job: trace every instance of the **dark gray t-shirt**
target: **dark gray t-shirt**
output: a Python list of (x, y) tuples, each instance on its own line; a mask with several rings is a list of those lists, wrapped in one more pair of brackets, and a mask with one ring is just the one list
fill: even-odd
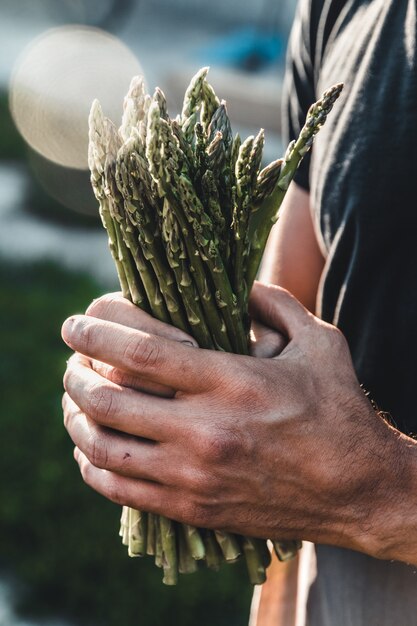
[(304, 159), (295, 181), (310, 191), (318, 240), (326, 260), (319, 293), (319, 316), (341, 328), (348, 340), (358, 378), (382, 410), (389, 411), (398, 428), (408, 433), (417, 433), (417, 412), (415, 398), (417, 387), (417, 31), (417, 0), (301, 0), (289, 47), (283, 114), (287, 139), (293, 139), (303, 123), (308, 107), (331, 84), (342, 81), (346, 88), (318, 136), (310, 157)]

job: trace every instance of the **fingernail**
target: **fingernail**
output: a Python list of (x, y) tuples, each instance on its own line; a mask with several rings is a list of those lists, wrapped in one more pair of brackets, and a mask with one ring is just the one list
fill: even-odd
[(191, 341), (189, 340), (182, 340), (181, 342), (182, 344), (195, 348), (193, 347), (197, 347), (197, 345)]
[(62, 327), (61, 334), (63, 339), (67, 344), (69, 340), (70, 341), (74, 324), (74, 317), (73, 319), (72, 317), (67, 319), (64, 323)]

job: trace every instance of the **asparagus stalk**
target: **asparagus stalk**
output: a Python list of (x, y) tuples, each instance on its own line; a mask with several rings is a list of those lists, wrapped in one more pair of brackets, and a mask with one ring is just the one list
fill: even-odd
[(220, 102), (214, 91), (213, 87), (205, 80), (202, 87), (202, 95), (201, 118), (201, 122), (205, 131), (207, 131), (207, 129), (217, 108), (220, 106)]
[(257, 274), (268, 236), (271, 228), (278, 218), (278, 212), (289, 186), (302, 159), (312, 146), (315, 136), (325, 122), (343, 88), (341, 83), (330, 88), (323, 94), (322, 98), (310, 107), (305, 124), (297, 140), (290, 145), (284, 160), (277, 183), (273, 191), (261, 204), (251, 216), (249, 226), (249, 235), (251, 243), (251, 250), (247, 272), (247, 283), (249, 291)]
[(128, 140), (131, 135), (132, 130), (137, 127), (140, 122), (144, 119), (146, 110), (146, 96), (143, 76), (134, 76), (130, 84), (129, 90), (124, 100), (122, 122), (119, 132), (120, 136), (124, 141)]
[(129, 508), (124, 506), (122, 509), (122, 512), (120, 521), (120, 525), (119, 536), (122, 537), (122, 541), (124, 545), (128, 545), (128, 539), (126, 544), (124, 543), (124, 539), (126, 536), (126, 528), (128, 531), (129, 517)]
[(196, 560), (201, 560), (205, 558), (205, 548), (203, 540), (198, 529), (188, 525), (184, 525), (185, 540), (192, 558)]
[(136, 510), (130, 508), (128, 509), (129, 529), (129, 541), (128, 550), (131, 557), (143, 556), (147, 553), (146, 549), (147, 533), (147, 515)]
[(300, 541), (288, 541), (284, 542), (275, 540), (273, 543), (274, 550), (279, 560), (283, 562), (287, 561), (293, 558), (302, 545)]
[(253, 201), (253, 210), (262, 203), (265, 199), (271, 195), (278, 181), (284, 160), (282, 159), (277, 159), (264, 168), (258, 175), (254, 192)]
[(255, 140), (252, 135), (244, 141), (239, 150), (235, 167), (236, 189), (235, 204), (233, 214), (232, 230), (234, 235), (234, 256), (233, 260), (234, 278), (233, 282), (239, 308), (243, 312), (245, 309), (247, 298), (247, 288), (245, 278), (245, 265), (244, 258), (248, 253), (249, 238), (247, 229), (249, 218), (251, 195), (252, 174), (251, 169), (251, 161), (255, 145)]
[(179, 230), (179, 225), (166, 197), (164, 201), (163, 218), (163, 226), (162, 230), (169, 264), (174, 273), (176, 279), (178, 290), (181, 295), (188, 321), (193, 335), (200, 347), (211, 349), (215, 348), (210, 331), (205, 320), (204, 313), (198, 297), (197, 291), (187, 261), (187, 256)]
[(162, 537), (161, 528), (160, 517), (156, 515), (155, 520), (155, 565), (160, 568), (162, 568), (164, 564), (163, 549)]
[(99, 103), (96, 99), (92, 105), (89, 118), (89, 142), (88, 159), (91, 176), (91, 182), (94, 193), (99, 203), (99, 213), (104, 227), (107, 232), (109, 248), (115, 263), (117, 272), (123, 295), (127, 298), (131, 299), (130, 291), (124, 267), (119, 257), (118, 242), (116, 236), (115, 228), (109, 211), (108, 200), (104, 191), (104, 165), (106, 157), (106, 146), (104, 134), (104, 117)]
[[(148, 129), (146, 144), (146, 154), (149, 164), (149, 170), (156, 184), (160, 197), (167, 197), (169, 203), (175, 205), (180, 226), (183, 233), (190, 261), (195, 270), (193, 275), (204, 306), (212, 324), (211, 328), (214, 336), (216, 345), (227, 350), (229, 345), (233, 348), (242, 343), (241, 337), (235, 337), (239, 332), (239, 327), (235, 331), (230, 319), (235, 313), (235, 306), (229, 281), (224, 270), (222, 277), (213, 276), (212, 267), (209, 267), (209, 273), (217, 283), (214, 303), (207, 284), (204, 262), (209, 262), (207, 255), (207, 248), (211, 244), (214, 252), (213, 242), (206, 240), (206, 250), (203, 249), (204, 239), (199, 236), (200, 223), (193, 216), (193, 203), (200, 209), (200, 217), (204, 210), (194, 190), (189, 189), (189, 179), (182, 174), (178, 175), (185, 163), (182, 153), (169, 125), (160, 118), (158, 105), (154, 104), (149, 110)], [(233, 311), (229, 314), (224, 326), (221, 317), (226, 317), (222, 311), (223, 315), (219, 316), (215, 308), (222, 309), (228, 305), (232, 304)], [(161, 153), (165, 156), (166, 160), (162, 166)], [(224, 290), (227, 302), (220, 297)], [(220, 255), (216, 254), (217, 262), (221, 263)], [(184, 180), (182, 189), (180, 184), (181, 176)], [(211, 223), (206, 215), (206, 224)]]
[(256, 540), (244, 537), (242, 541), (243, 550), (245, 555), (248, 572), (250, 581), (253, 585), (262, 584), (266, 581), (266, 570), (263, 557), (263, 553), (259, 549)]
[(194, 573), (198, 568), (197, 560), (194, 559), (190, 551), (186, 536), (186, 530), (184, 526), (180, 526), (178, 530), (178, 569), (179, 573), (183, 574)]
[(157, 516), (151, 513), (148, 513), (147, 526), (147, 536), (146, 547), (147, 547), (146, 551), (148, 555), (155, 555), (156, 545), (156, 534)]
[(207, 100), (208, 89), (206, 86), (206, 79), (209, 69), (208, 67), (202, 67), (195, 75), (192, 79), (185, 93), (182, 110), (181, 119), (183, 123), (197, 112), (203, 98), (205, 96), (207, 104)]
[[(192, 80), (186, 92), (181, 115), (174, 121), (169, 119), (165, 95), (158, 87), (152, 97), (145, 93), (143, 80), (137, 77), (132, 80), (125, 102), (120, 131), (105, 118), (96, 100), (90, 113), (89, 158), (92, 185), (100, 206), (100, 215), (109, 237), (109, 246), (115, 262), (124, 295), (162, 321), (171, 322), (194, 335), (200, 346), (247, 354), (247, 300), (271, 226), (297, 167), (341, 92), (341, 84), (331, 88), (311, 109), (299, 138), (289, 146), (284, 159), (275, 161), (260, 171), (264, 138), (263, 131), (242, 144), (238, 135), (233, 140), (225, 103), (220, 101), (206, 79), (208, 68), (202, 68)], [(218, 569), (222, 561), (233, 562), (244, 555), (252, 584), (262, 584), (270, 559), (266, 541), (180, 525), (165, 518), (123, 507), (119, 533), (131, 556), (154, 555), (156, 565), (164, 569), (164, 583), (175, 584), (179, 573), (195, 572), (198, 562), (205, 561), (208, 567)], [(301, 546), (299, 541), (283, 542), (275, 540), (272, 545), (281, 561), (291, 558)]]
[(228, 533), (219, 531), (215, 531), (215, 535), (216, 539), (226, 561), (227, 562), (233, 562), (237, 561), (240, 557), (242, 553), (239, 543), (235, 535)]
[(178, 179), (178, 194), (188, 220), (191, 224), (194, 232), (194, 236), (202, 259), (207, 265), (216, 290), (215, 295), (218, 308), (222, 311), (234, 351), (241, 354), (248, 354), (248, 342), (238, 307), (236, 297), (232, 290), (228, 276), (218, 249), (218, 244), (212, 224), (195, 192), (191, 182), (187, 177), (181, 174)]
[(212, 142), (216, 136), (220, 133), (224, 146), (226, 158), (230, 158), (230, 152), (233, 141), (233, 137), (229, 118), (227, 112), (225, 101), (222, 101), (214, 113), (207, 130), (208, 142)]
[(123, 203), (117, 190), (115, 183), (115, 168), (117, 152), (120, 146), (120, 138), (114, 125), (111, 121), (106, 118), (104, 120), (104, 128), (106, 139), (107, 151), (104, 172), (104, 192), (108, 199), (108, 205), (110, 214), (113, 222), (118, 248), (119, 258), (123, 265), (132, 300), (137, 306), (149, 311), (149, 303), (144, 285), (140, 276), (137, 271), (138, 264), (132, 256), (128, 238), (126, 236), (126, 217), (123, 208)]
[(173, 585), (177, 584), (178, 578), (178, 560), (176, 544), (176, 538), (174, 522), (161, 515), (160, 518), (160, 528), (162, 548), (162, 562), (164, 573), (163, 582), (167, 585)]
[(206, 555), (206, 563), (208, 568), (218, 571), (223, 560), (223, 555), (218, 542), (213, 532), (211, 531), (205, 531), (203, 537), (205, 547)]
[(195, 282), (198, 294), (212, 337), (216, 349), (231, 352), (233, 351), (232, 344), (229, 338), (225, 322), (218, 308), (213, 294), (209, 287), (205, 267), (199, 251), (192, 234), (191, 228), (185, 215), (180, 200), (178, 200), (168, 191), (167, 198), (170, 207), (175, 207), (175, 212), (181, 232), (182, 238), (188, 257), (190, 264), (190, 272)]
[(137, 227), (138, 239), (145, 258), (150, 264), (153, 270), (171, 320), (174, 325), (188, 333), (189, 328), (183, 311), (173, 275), (163, 253), (160, 239), (157, 235), (157, 224), (153, 215), (147, 212), (145, 204), (136, 188), (136, 183), (134, 177), (130, 175), (130, 170), (124, 159), (124, 154), (121, 150), (118, 160), (119, 174), (117, 178), (119, 189), (124, 199), (133, 222)]

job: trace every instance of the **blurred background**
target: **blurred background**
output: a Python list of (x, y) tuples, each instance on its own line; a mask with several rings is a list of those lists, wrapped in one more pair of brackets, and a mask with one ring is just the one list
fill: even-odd
[(209, 78), (219, 96), (226, 99), (234, 130), (245, 136), (266, 128), (266, 161), (280, 157), (283, 148), (280, 137), (280, 99), (286, 43), (297, 0), (59, 0), (0, 0), (0, 305), (0, 626), (149, 626), (158, 625), (241, 626), (247, 624), (251, 594), (243, 565), (226, 566), (218, 573), (204, 571), (181, 579), (177, 588), (164, 587), (151, 560), (129, 560), (117, 536), (120, 509), (84, 487), (72, 457), (72, 446), (63, 427), (61, 413), (62, 374), (69, 354), (60, 338), (60, 323), (71, 313), (83, 311), (92, 299), (107, 290), (117, 289), (116, 276), (90, 187), (86, 166), (87, 118), (92, 99), (98, 96), (106, 113), (119, 125), (123, 99), (133, 75), (142, 72), (151, 92), (157, 84), (165, 91), (172, 117), (179, 111), (184, 90), (195, 71), (203, 65), (211, 65)]

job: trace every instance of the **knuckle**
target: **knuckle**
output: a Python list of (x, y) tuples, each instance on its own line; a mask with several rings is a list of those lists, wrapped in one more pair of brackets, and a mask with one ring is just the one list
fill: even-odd
[(335, 326), (328, 325), (327, 330), (327, 336), (330, 344), (336, 351), (341, 352), (347, 350), (348, 348), (347, 340), (341, 330)]
[(92, 464), (96, 467), (103, 469), (107, 469), (109, 460), (108, 447), (108, 443), (105, 436), (95, 432), (90, 435), (87, 445), (86, 455)]
[(240, 395), (240, 400), (244, 405), (252, 410), (259, 410), (268, 404), (274, 379), (273, 369), (274, 365), (272, 361), (266, 369), (262, 360), (255, 360), (251, 364), (242, 374), (242, 381)]
[(213, 510), (211, 506), (203, 502), (192, 499), (186, 504), (184, 517), (189, 521), (189, 523), (196, 527), (205, 528), (213, 528), (216, 524), (216, 518)]
[(210, 464), (219, 464), (230, 461), (236, 454), (239, 447), (239, 440), (231, 430), (215, 428), (217, 429), (207, 429), (199, 434), (198, 446), (201, 458)]
[(137, 367), (143, 368), (147, 370), (152, 370), (157, 369), (161, 359), (161, 348), (159, 340), (155, 337), (143, 337), (138, 333), (130, 337), (127, 342), (124, 352), (124, 358), (127, 362), (132, 364)]
[(316, 323), (313, 333), (310, 338), (310, 342), (309, 346), (322, 352), (329, 353), (329, 355), (338, 355), (342, 356), (346, 351), (349, 352), (347, 340), (341, 330), (337, 327), (321, 320)]
[(108, 423), (111, 419), (114, 412), (114, 394), (112, 389), (105, 383), (98, 383), (90, 389), (88, 394), (87, 407), (87, 412), (90, 417)]
[(344, 335), (340, 329), (336, 327), (333, 327), (332, 331), (333, 333), (334, 339), (337, 344), (340, 348), (347, 348), (348, 344), (346, 339)]
[(123, 387), (138, 388), (138, 378), (131, 374), (122, 370), (115, 368), (109, 368), (106, 374), (107, 379), (112, 383)]
[(126, 387), (131, 386), (131, 382), (132, 376), (128, 374), (122, 370), (115, 368), (109, 368), (106, 372), (106, 376), (109, 381), (115, 384)]
[(116, 504), (120, 505), (124, 505), (128, 503), (127, 500), (118, 483), (114, 478), (109, 475), (108, 481), (106, 487), (106, 497), (111, 501)]
[(200, 469), (194, 468), (186, 473), (183, 480), (186, 487), (190, 493), (202, 495), (209, 497), (218, 493), (219, 486), (217, 480), (211, 472), (207, 472)]

